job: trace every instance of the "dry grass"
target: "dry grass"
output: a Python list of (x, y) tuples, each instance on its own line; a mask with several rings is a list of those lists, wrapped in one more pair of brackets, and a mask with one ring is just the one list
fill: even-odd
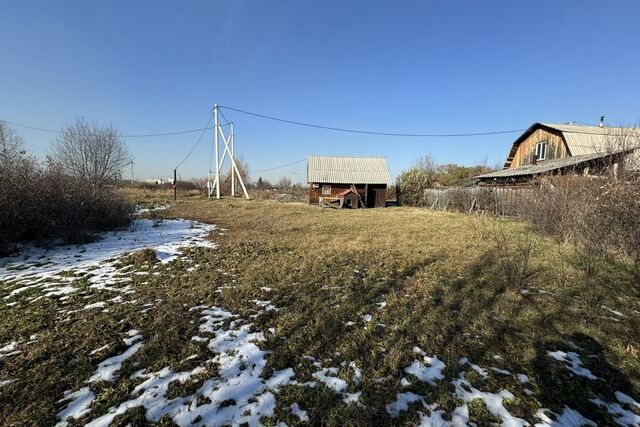
[[(135, 297), (142, 303), (155, 303), (153, 312), (142, 314), (123, 304), (109, 313), (75, 313), (69, 326), (62, 327), (54, 313), (60, 302), (42, 301), (19, 308), (0, 307), (0, 343), (36, 332), (44, 337), (1, 369), (18, 380), (0, 391), (5, 425), (52, 424), (63, 390), (80, 387), (97, 362), (86, 354), (135, 324), (148, 337), (142, 350), (123, 367), (125, 373), (134, 372), (133, 362), (152, 370), (176, 365), (193, 351), (189, 339), (198, 327), (189, 322), (188, 308), (197, 304), (218, 305), (247, 317), (255, 308), (250, 299), (266, 299), (262, 286), (273, 288), (267, 297), (284, 310), (259, 316), (253, 323), (262, 331), (272, 327), (287, 340), (271, 339), (263, 343), (270, 351), (268, 371), (294, 366), (300, 382), (309, 377), (313, 369), (302, 357), (309, 354), (334, 366), (343, 360), (354, 361), (363, 370), (361, 406), (343, 404), (331, 391), (323, 388), (285, 387), (278, 396), (277, 417), (291, 423), (295, 422), (284, 408), (296, 401), (307, 410), (314, 424), (338, 425), (403, 424), (417, 421), (416, 411), (405, 412), (392, 421), (384, 409), (399, 391), (429, 392), (433, 402), (450, 411), (460, 404), (452, 397), (449, 381), (458, 375), (460, 357), (468, 357), (474, 364), (528, 374), (532, 381), (525, 385), (493, 375), (487, 380), (468, 375), (475, 387), (494, 392), (506, 387), (516, 395), (508, 410), (534, 423), (537, 408), (561, 409), (565, 403), (603, 425), (612, 420), (588, 401), (590, 390), (609, 397), (618, 389), (636, 397), (640, 389), (640, 364), (637, 354), (625, 352), (629, 345), (639, 348), (640, 304), (627, 282), (633, 278), (629, 266), (610, 259), (588, 286), (576, 264), (575, 257), (568, 248), (534, 236), (535, 244), (527, 258), (526, 283), (511, 283), (496, 249), (495, 227), (510, 237), (524, 234), (523, 224), (408, 208), (364, 210), (324, 210), (301, 203), (248, 202), (229, 199), (212, 202), (196, 196), (181, 199), (169, 210), (155, 212), (162, 217), (179, 217), (213, 223), (226, 231), (212, 236), (220, 248), (214, 251), (196, 250), (192, 255), (201, 266), (196, 272), (188, 272), (189, 265), (178, 261), (169, 268), (163, 265), (145, 286), (134, 276)], [(446, 362), (446, 380), (433, 387), (416, 382), (403, 390), (398, 383), (413, 358), (414, 345)], [(570, 340), (592, 355), (583, 364), (606, 381), (595, 382), (569, 376), (568, 371), (547, 356), (547, 350), (568, 349)], [(102, 388), (98, 413), (126, 396), (135, 384), (127, 381)], [(169, 195), (128, 190), (129, 197), (158, 206), (168, 201)], [(494, 421), (482, 403), (470, 405), (472, 420), (482, 425)], [(625, 317), (616, 323), (602, 305), (624, 312)], [(365, 328), (361, 315), (371, 314), (374, 320)], [(92, 302), (77, 296), (67, 306)], [(523, 392), (525, 386), (537, 393), (531, 396)], [(130, 420), (140, 419), (140, 413), (131, 412)], [(376, 304), (385, 301), (387, 305), (382, 311)]]

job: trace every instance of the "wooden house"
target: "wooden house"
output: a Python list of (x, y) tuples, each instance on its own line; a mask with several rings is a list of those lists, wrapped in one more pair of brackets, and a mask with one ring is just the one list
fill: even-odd
[(636, 129), (613, 127), (564, 124), (535, 123), (512, 143), (507, 159), (502, 170), (475, 177), (478, 184), (495, 184), (499, 185), (525, 183), (543, 175), (582, 174), (596, 174), (609, 167), (617, 167), (631, 154), (635, 156), (639, 155), (634, 152), (640, 139), (640, 133)]
[(387, 188), (391, 180), (386, 160), (382, 157), (346, 157), (309, 155), (307, 165), (307, 180), (309, 184), (309, 204), (325, 204), (336, 203), (342, 207), (365, 207), (372, 208), (385, 206)]

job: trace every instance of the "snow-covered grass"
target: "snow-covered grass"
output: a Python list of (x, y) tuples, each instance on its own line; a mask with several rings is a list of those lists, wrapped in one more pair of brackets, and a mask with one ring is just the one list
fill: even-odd
[[(640, 365), (637, 359), (640, 304), (623, 285), (625, 278), (618, 272), (588, 286), (576, 278), (556, 285), (553, 268), (558, 248), (550, 244), (530, 261), (536, 270), (525, 293), (505, 288), (479, 224), (469, 217), (407, 209), (369, 210), (343, 212), (318, 210), (304, 205), (246, 203), (227, 199), (222, 202), (184, 201), (152, 214), (168, 218), (148, 221), (149, 227), (130, 231), (148, 244), (110, 234), (100, 241), (71, 249), (51, 248), (44, 257), (13, 258), (4, 263), (0, 285), (0, 398), (6, 423), (53, 425), (57, 423), (140, 425), (150, 421), (182, 425), (261, 424), (390, 425), (593, 425), (637, 425)], [(215, 227), (197, 221), (215, 222), (229, 231), (206, 238)], [(162, 230), (174, 229), (176, 241), (161, 240)], [(194, 220), (170, 220), (173, 215)]]

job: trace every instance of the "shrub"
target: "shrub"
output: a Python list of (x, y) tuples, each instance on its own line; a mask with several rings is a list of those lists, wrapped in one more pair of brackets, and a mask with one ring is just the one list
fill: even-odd
[(519, 290), (525, 287), (533, 273), (531, 266), (531, 259), (537, 250), (536, 241), (531, 231), (527, 230), (523, 230), (509, 229), (506, 224), (500, 222), (494, 223), (489, 235), (494, 247), (494, 252), (499, 270), (502, 274), (507, 288), (513, 290)]
[(431, 185), (429, 174), (424, 170), (415, 166), (414, 168), (405, 171), (398, 176), (396, 185), (398, 196), (398, 201), (400, 205), (415, 206), (421, 207), (426, 206), (425, 190)]
[(0, 187), (0, 251), (6, 253), (11, 251), (12, 245), (18, 242), (58, 238), (68, 241), (76, 241), (86, 238), (90, 232), (109, 230), (125, 226), (129, 223), (134, 208), (120, 196), (113, 187), (93, 185), (84, 180), (72, 177), (64, 173), (61, 168), (51, 161), (44, 166), (39, 165), (37, 161), (23, 152), (21, 141), (7, 141), (7, 126), (0, 121), (0, 151), (4, 153), (0, 158), (0, 174), (5, 182)]
[(633, 260), (637, 277), (640, 281), (640, 202), (637, 197), (640, 192), (640, 180), (634, 177), (629, 177), (624, 180), (611, 177), (594, 178), (579, 176), (550, 177), (547, 184), (523, 194), (518, 215), (532, 224), (537, 231), (573, 245), (578, 255), (581, 266), (588, 277), (592, 276), (603, 259), (609, 254), (621, 254), (629, 257)]

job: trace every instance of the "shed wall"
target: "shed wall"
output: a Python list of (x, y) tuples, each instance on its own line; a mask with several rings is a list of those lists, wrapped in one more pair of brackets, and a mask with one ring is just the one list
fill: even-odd
[[(314, 189), (314, 182), (309, 185), (309, 204), (319, 204), (319, 197), (338, 198), (338, 194), (346, 190), (351, 189), (351, 184), (315, 183), (319, 187)], [(378, 206), (376, 206), (376, 190), (385, 189), (386, 191), (386, 184), (355, 184), (356, 189), (361, 198), (366, 201), (368, 207), (376, 207), (380, 206), (384, 207), (384, 202), (378, 202)], [(331, 195), (322, 195), (322, 185), (331, 185)]]
[(560, 132), (543, 129), (538, 129), (520, 143), (509, 168), (511, 169), (525, 165), (531, 165), (536, 163), (535, 156), (535, 149), (538, 142), (548, 141), (547, 147), (546, 160), (552, 160), (569, 156), (565, 142)]

